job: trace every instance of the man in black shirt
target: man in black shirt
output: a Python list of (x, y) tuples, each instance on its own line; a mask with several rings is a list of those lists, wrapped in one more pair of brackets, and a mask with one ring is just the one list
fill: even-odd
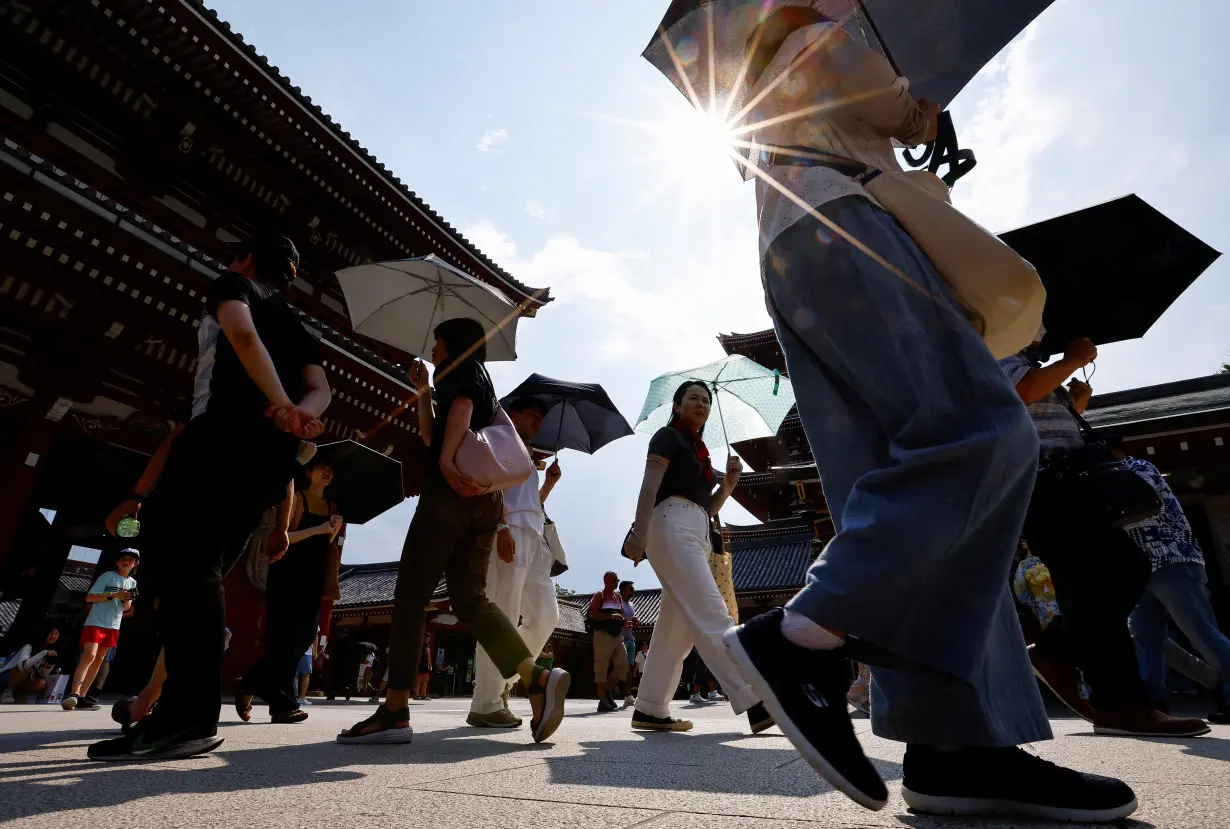
[(298, 251), (285, 236), (261, 237), (236, 249), (229, 271), (220, 275), (210, 290), (198, 332), (199, 351), (191, 421), (175, 439), (145, 514), (142, 549), (148, 560), (142, 588), (152, 590), (159, 600), (157, 627), (162, 640), (167, 678), (157, 708), (124, 737), (92, 745), (88, 756), (98, 760), (171, 759), (213, 751), (223, 740), (217, 736), (225, 623), (222, 583), (223, 554), (247, 537), (265, 510), (285, 499), (293, 481), (300, 441), (318, 436), (323, 430), (319, 418), (332, 398), (317, 352), (317, 343), (281, 296), (296, 274)]

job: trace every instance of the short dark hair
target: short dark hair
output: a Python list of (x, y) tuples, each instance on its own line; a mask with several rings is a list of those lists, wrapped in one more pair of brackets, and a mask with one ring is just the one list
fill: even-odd
[(289, 286), (296, 277), (300, 259), (299, 252), (294, 244), (288, 237), (274, 233), (262, 233), (249, 240), (232, 245), (232, 256), (241, 260), (251, 256), (254, 262), (258, 278), (281, 290)]
[[(443, 321), (436, 326), (433, 332), (435, 338), (443, 341), (448, 352), (446, 365), (452, 365), (467, 360), (475, 360), (481, 363), (486, 363), (486, 331), (481, 323), (470, 318), (458, 317)], [(437, 371), (442, 367), (436, 366)]]
[(545, 417), (549, 411), (549, 407), (546, 402), (539, 398), (529, 395), (525, 395), (512, 400), (507, 407), (507, 411), (511, 414), (532, 409), (537, 411)]
[(621, 591), (624, 587), (633, 588), (634, 590), (634, 585), (632, 581), (626, 580), (621, 581), (618, 587)]

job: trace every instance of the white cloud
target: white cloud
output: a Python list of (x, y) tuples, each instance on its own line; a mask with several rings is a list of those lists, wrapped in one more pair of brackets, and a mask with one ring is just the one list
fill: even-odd
[(526, 212), (533, 218), (539, 220), (545, 219), (546, 215), (546, 211), (544, 207), (541, 203), (534, 201), (530, 201), (526, 203)]
[(503, 128), (497, 128), (486, 132), (481, 138), (477, 145), (477, 149), (481, 152), (489, 152), (497, 149), (507, 143), (509, 138), (507, 130)]

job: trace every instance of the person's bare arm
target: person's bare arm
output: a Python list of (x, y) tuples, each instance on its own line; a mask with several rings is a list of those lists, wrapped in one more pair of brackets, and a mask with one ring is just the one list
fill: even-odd
[(306, 365), (303, 370), (303, 376), (306, 392), (298, 404), (297, 408), (319, 418), (331, 403), (332, 393), (323, 367), (319, 365)]
[[(177, 422), (170, 433), (160, 444), (147, 463), (133, 490), (134, 495), (144, 498), (154, 489), (165, 465), (173, 441), (185, 429), (185, 424)], [(106, 529), (113, 536), (118, 535), (118, 522), (127, 516), (139, 514), (141, 503), (137, 498), (129, 498), (120, 504), (110, 513), (105, 522)]]
[(710, 517), (716, 516), (736, 486), (740, 478), (742, 470), (742, 464), (740, 458), (735, 455), (731, 455), (728, 460), (726, 474), (723, 480), (711, 497), (709, 512)]
[(278, 409), (294, 407), (283, 387), (269, 353), (256, 330), (249, 306), (245, 303), (237, 300), (225, 300), (219, 306), (217, 312), (218, 322), (248, 375), (266, 397), (270, 405)]
[(439, 463), (440, 468), (446, 479), (455, 492), (463, 497), (470, 497), (486, 491), (486, 486), (462, 474), (455, 463), (455, 457), (468, 430), (474, 406), (470, 398), (458, 397), (452, 402), (447, 416)]
[(544, 483), (540, 489), (540, 504), (544, 504), (561, 477), (562, 473), (557, 458), (547, 470)]
[(1023, 402), (1027, 404), (1037, 401), (1053, 392), (1070, 376), (1076, 371), (1093, 362), (1097, 356), (1097, 348), (1089, 339), (1083, 338), (1069, 344), (1062, 359), (1048, 366), (1031, 370), (1017, 382), (1016, 389)]
[(412, 364), (409, 373), (409, 378), (416, 390), (417, 400), (416, 406), (418, 415), (420, 436), (425, 445), (430, 446), (431, 442), (434, 423), (434, 403), (432, 398), (425, 365), (421, 360), (415, 359)]

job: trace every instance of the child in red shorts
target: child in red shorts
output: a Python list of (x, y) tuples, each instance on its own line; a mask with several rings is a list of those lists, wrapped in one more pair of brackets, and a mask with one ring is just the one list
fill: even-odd
[[(138, 582), (129, 575), (139, 562), (139, 552), (129, 547), (119, 552), (115, 561), (115, 570), (103, 573), (92, 586), (86, 598), (91, 608), (81, 635), (82, 655), (74, 672), (70, 693), (63, 698), (62, 707), (66, 710), (74, 710), (82, 701), (82, 695), (91, 685), (108, 651), (117, 645), (121, 621), (125, 612), (131, 608)], [(95, 709), (99, 707), (95, 701), (81, 707)]]

